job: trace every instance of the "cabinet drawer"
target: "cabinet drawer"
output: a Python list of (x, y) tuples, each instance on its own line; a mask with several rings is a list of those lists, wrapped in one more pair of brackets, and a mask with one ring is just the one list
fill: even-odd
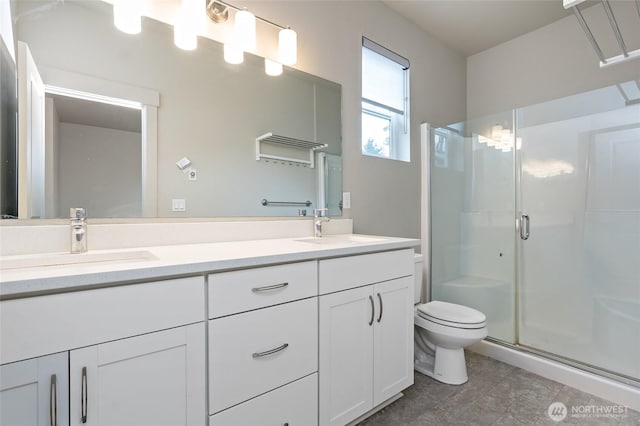
[(317, 371), (317, 297), (303, 300), (209, 321), (209, 355), (210, 415)]
[(314, 426), (318, 424), (317, 419), (317, 390), (317, 373), (306, 377), (241, 404), (228, 409), (210, 417), (209, 426), (253, 426), (257, 425), (268, 426), (281, 426), (285, 424), (292, 426)]
[(414, 253), (413, 249), (400, 250), (329, 259), (319, 261), (319, 294), (326, 294), (360, 286), (389, 280), (414, 274)]
[(191, 277), (186, 278), (42, 296), (0, 302), (0, 364), (133, 336), (205, 320), (204, 303), (204, 277)]
[(305, 262), (220, 273), (209, 275), (209, 294), (210, 318), (215, 318), (309, 297), (317, 296), (317, 261)]

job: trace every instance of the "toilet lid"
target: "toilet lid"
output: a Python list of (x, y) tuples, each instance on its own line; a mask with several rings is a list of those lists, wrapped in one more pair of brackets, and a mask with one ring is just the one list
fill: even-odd
[(418, 312), (423, 318), (439, 320), (439, 323), (443, 322), (452, 323), (452, 325), (478, 325), (484, 323), (486, 320), (486, 316), (481, 312), (465, 306), (439, 301), (432, 301), (418, 306)]

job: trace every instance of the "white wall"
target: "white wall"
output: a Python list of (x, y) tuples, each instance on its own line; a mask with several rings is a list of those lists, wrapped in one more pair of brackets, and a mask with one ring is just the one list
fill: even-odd
[(59, 201), (59, 217), (68, 217), (70, 207), (85, 207), (89, 217), (139, 217), (141, 213), (141, 134), (137, 133), (61, 122), (59, 126)]
[[(640, 59), (600, 69), (597, 56), (575, 17), (571, 15), (542, 28), (467, 58), (467, 117), (472, 118), (576, 94), (621, 82), (640, 78)], [(584, 10), (583, 14), (607, 57), (619, 54), (602, 6), (598, 4)], [(638, 14), (632, 1), (612, 1), (616, 18), (619, 22), (629, 50), (640, 49), (640, 32), (637, 28)]]

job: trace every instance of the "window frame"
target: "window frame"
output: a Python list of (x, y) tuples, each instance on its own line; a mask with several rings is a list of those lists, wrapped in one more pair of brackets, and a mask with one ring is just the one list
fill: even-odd
[[(361, 154), (364, 155), (399, 161), (410, 162), (410, 110), (409, 112), (410, 99), (409, 76), (410, 64), (409, 60), (403, 57), (379, 44), (363, 36), (362, 39), (362, 49), (367, 49), (392, 61), (399, 65), (403, 70), (403, 110), (368, 99), (361, 92), (361, 141)], [(372, 115), (390, 119), (389, 140), (389, 156), (379, 155), (368, 153), (364, 151), (363, 130), (362, 123), (364, 114)], [(364, 71), (361, 67), (361, 77)], [(386, 112), (379, 112), (383, 110)]]

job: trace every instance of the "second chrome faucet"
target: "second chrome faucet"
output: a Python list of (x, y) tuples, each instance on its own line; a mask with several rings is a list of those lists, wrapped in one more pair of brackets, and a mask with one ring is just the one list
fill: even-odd
[(323, 208), (321, 209), (314, 209), (314, 237), (318, 238), (322, 237), (322, 226), (323, 222), (327, 222), (332, 219), (327, 215), (328, 209)]
[(70, 208), (71, 225), (71, 242), (70, 253), (82, 253), (87, 251), (87, 234), (86, 211), (84, 208)]

